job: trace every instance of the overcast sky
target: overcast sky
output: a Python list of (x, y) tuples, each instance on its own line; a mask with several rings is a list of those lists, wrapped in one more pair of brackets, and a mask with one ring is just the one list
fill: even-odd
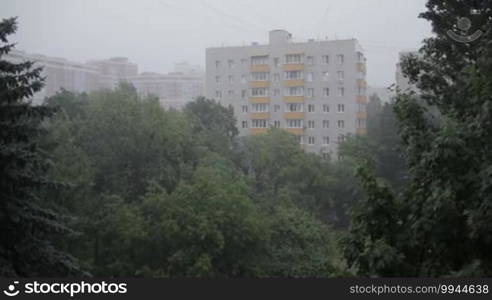
[(186, 61), (204, 66), (205, 48), (213, 46), (250, 44), (253, 40), (262, 43), (267, 42), (269, 29), (286, 29), (299, 39), (318, 38), (357, 38), (364, 49), (368, 60), (368, 83), (373, 86), (388, 86), (394, 82), (394, 73), (399, 51), (419, 48), (422, 39), (431, 35), (430, 24), (417, 17), (425, 8), (426, 0), (204, 0), (0, 0), (0, 18), (18, 16), (20, 28), (13, 40), (18, 42), (17, 49), (29, 52), (61, 57), (77, 61), (123, 56), (138, 64), (140, 72), (147, 71), (166, 73), (171, 71), (175, 62)]

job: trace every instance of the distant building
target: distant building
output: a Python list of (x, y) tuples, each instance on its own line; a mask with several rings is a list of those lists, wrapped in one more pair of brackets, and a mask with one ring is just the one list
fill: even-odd
[(208, 98), (213, 98), (225, 105), (232, 105), (237, 119), (237, 125), (241, 135), (265, 133), (269, 127), (282, 128), (295, 135), (306, 151), (320, 153), (327, 156), (331, 153), (336, 153), (338, 142), (344, 139), (346, 134), (366, 134), (366, 60), (361, 47), (356, 39), (342, 40), (310, 40), (306, 42), (292, 42), (290, 33), (284, 30), (274, 30), (269, 32), (269, 44), (262, 45), (254, 43), (250, 46), (206, 48), (206, 94)]
[(373, 96), (371, 95), (375, 94), (380, 98), (382, 103), (389, 103), (395, 96), (395, 92), (391, 90), (387, 87), (377, 87), (369, 86), (367, 89), (367, 93), (368, 97)]
[(11, 51), (5, 58), (14, 62), (35, 61), (37, 66), (43, 66), (43, 76), (46, 77), (45, 86), (41, 92), (34, 94), (33, 103), (40, 104), (47, 97), (52, 96), (62, 89), (74, 92), (90, 92), (100, 89), (113, 89), (121, 82), (132, 83), (141, 96), (152, 95), (157, 96), (164, 107), (180, 109), (183, 105), (197, 97), (204, 94), (204, 75), (199, 66), (183, 62), (175, 65), (175, 72), (169, 74), (147, 73), (138, 74), (138, 65), (131, 62), (126, 57), (116, 57), (103, 60), (93, 60), (86, 63), (72, 62), (62, 58), (58, 58), (28, 54), (22, 51)]
[(413, 55), (417, 55), (418, 57), (418, 51), (407, 51), (403, 52), (399, 52), (399, 61), (396, 66), (396, 71), (395, 75), (396, 85), (397, 89), (401, 91), (401, 92), (412, 91), (418, 93), (419, 91), (417, 87), (413, 84), (410, 83), (408, 78), (404, 75), (402, 70), (401, 67), (401, 63), (403, 60), (405, 56)]

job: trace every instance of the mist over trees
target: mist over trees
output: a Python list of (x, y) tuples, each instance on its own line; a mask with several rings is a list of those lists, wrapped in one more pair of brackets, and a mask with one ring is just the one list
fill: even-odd
[[(164, 110), (156, 97), (140, 97), (133, 86), (123, 83), (113, 90), (101, 90), (87, 94), (61, 91), (37, 107), (27, 101), (43, 84), (40, 72), (31, 62), (13, 64), (1, 58), (13, 48), (6, 38), (17, 30), (15, 18), (0, 22), (0, 223), (2, 230), (0, 249), (0, 276), (208, 277), (287, 277), (298, 278), (354, 276), (399, 277), (490, 276), (492, 241), (492, 84), (492, 32), (488, 31), (475, 43), (457, 43), (447, 38), (446, 32), (455, 22), (454, 16), (472, 8), (462, 1), (429, 0), (422, 17), (432, 23), (436, 36), (425, 40), (419, 56), (408, 57), (402, 65), (404, 72), (420, 90), (419, 94), (401, 91), (392, 102), (383, 104), (377, 96), (371, 96), (368, 105), (367, 136), (349, 136), (339, 147), (340, 160), (323, 159), (320, 155), (304, 152), (294, 136), (275, 128), (262, 135), (239, 137), (232, 108), (222, 106), (212, 99), (198, 98), (181, 111)], [(491, 19), (492, 7), (488, 7), (479, 18)]]

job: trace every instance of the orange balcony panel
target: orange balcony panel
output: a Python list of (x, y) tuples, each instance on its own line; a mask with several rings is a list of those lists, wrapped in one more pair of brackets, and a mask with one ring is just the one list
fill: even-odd
[(284, 64), (283, 66), (283, 70), (286, 71), (299, 71), (304, 70), (304, 64), (300, 63), (298, 64)]
[(303, 112), (285, 112), (284, 115), (284, 119), (303, 119), (305, 115), (305, 113)]
[(250, 67), (250, 71), (253, 72), (268, 72), (269, 70), (269, 65), (267, 64), (261, 64), (259, 65), (251, 65)]
[(296, 135), (302, 135), (304, 133), (304, 129), (302, 128), (286, 128), (285, 130), (290, 133)]
[(304, 96), (284, 96), (283, 99), (284, 102), (287, 103), (303, 103), (304, 101)]
[(360, 87), (366, 87), (367, 85), (365, 80), (363, 79), (357, 79), (357, 86)]
[(296, 79), (294, 80), (284, 80), (283, 82), (284, 86), (291, 87), (300, 86), (304, 86), (304, 80), (302, 79)]
[(250, 113), (249, 115), (250, 119), (269, 119), (269, 113), (267, 112), (257, 112), (255, 113)]
[(366, 68), (364, 63), (356, 63), (356, 71), (359, 72), (365, 73)]
[(250, 103), (269, 103), (270, 100), (269, 97), (250, 97), (249, 100)]
[(263, 134), (267, 133), (268, 129), (266, 128), (250, 128), (249, 131), (251, 135), (262, 134)]
[(366, 135), (367, 133), (367, 129), (365, 128), (357, 128), (356, 131), (357, 134), (360, 135)]
[(359, 119), (367, 119), (367, 112), (357, 112), (356, 117)]
[(356, 99), (357, 103), (367, 103), (367, 97), (365, 96), (357, 96)]
[(269, 81), (250, 81), (249, 84), (250, 87), (253, 88), (262, 88), (269, 87)]

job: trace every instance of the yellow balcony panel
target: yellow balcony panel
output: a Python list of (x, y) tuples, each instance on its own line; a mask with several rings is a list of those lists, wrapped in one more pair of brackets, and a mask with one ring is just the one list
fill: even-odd
[(356, 71), (359, 72), (365, 73), (366, 68), (364, 63), (356, 63)]
[(254, 113), (250, 113), (249, 115), (250, 119), (268, 119), (269, 117), (269, 113), (267, 112), (258, 112)]
[(284, 119), (303, 119), (305, 115), (305, 113), (303, 112), (285, 112), (284, 115)]
[(356, 131), (357, 134), (360, 135), (366, 135), (367, 133), (367, 129), (365, 128), (357, 128)]
[(356, 102), (359, 103), (367, 103), (367, 96), (356, 96)]
[(251, 135), (262, 134), (263, 134), (267, 133), (268, 129), (269, 128), (250, 128), (249, 131)]
[(302, 128), (285, 128), (286, 131), (292, 134), (297, 135), (302, 135), (304, 133), (304, 129)]
[(367, 119), (367, 112), (357, 112), (356, 117), (359, 119)]
[(304, 101), (304, 96), (284, 96), (283, 99), (284, 102), (287, 103), (303, 103)]
[(284, 86), (291, 87), (300, 86), (304, 86), (304, 80), (302, 79), (295, 79), (293, 80), (284, 80), (283, 82)]
[(366, 87), (367, 85), (365, 80), (363, 79), (357, 79), (357, 86), (360, 87)]
[(300, 63), (296, 64), (284, 64), (283, 66), (283, 70), (286, 71), (299, 71), (304, 70), (304, 64)]
[(270, 100), (269, 97), (250, 97), (249, 100), (250, 103), (269, 103)]
[(260, 88), (269, 87), (269, 81), (250, 81), (249, 84), (250, 87), (253, 88)]
[(257, 65), (251, 65), (250, 68), (250, 72), (268, 72), (269, 70), (269, 65), (267, 64), (261, 64)]

